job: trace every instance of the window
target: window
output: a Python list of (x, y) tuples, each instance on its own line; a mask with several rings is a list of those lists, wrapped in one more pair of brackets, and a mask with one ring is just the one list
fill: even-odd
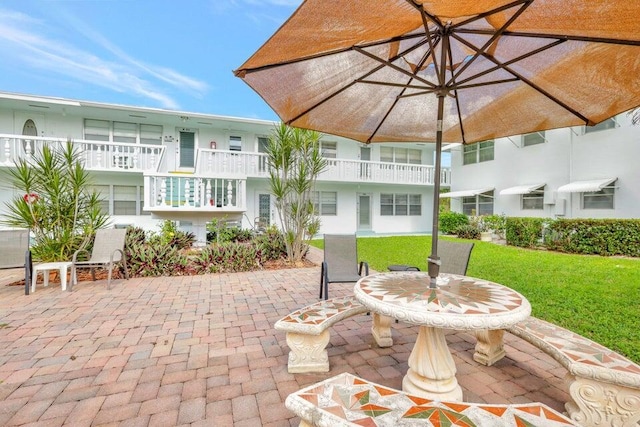
[(545, 132), (543, 131), (541, 132), (536, 132), (523, 135), (522, 138), (523, 147), (540, 144), (545, 142), (546, 141), (545, 136)]
[(487, 161), (494, 160), (494, 140), (487, 140), (489, 141), (477, 142), (479, 143), (464, 145), (463, 148), (463, 165), (466, 165), (481, 162)]
[(418, 194), (380, 194), (380, 214), (383, 216), (420, 216), (422, 213), (422, 195)]
[(312, 201), (314, 205), (314, 210), (317, 215), (326, 216), (333, 216), (337, 215), (337, 192), (323, 191), (317, 191), (313, 193)]
[(597, 132), (602, 130), (611, 129), (617, 127), (617, 123), (615, 119), (616, 118), (609, 118), (593, 126), (585, 126), (584, 131), (585, 135), (587, 133)]
[[(269, 146), (269, 137), (259, 136), (258, 139), (258, 153), (267, 153)], [(259, 171), (264, 172), (268, 170), (268, 156), (265, 155), (258, 158), (259, 162)]]
[(535, 190), (530, 193), (526, 194), (522, 194), (522, 210), (542, 210), (544, 206), (544, 190)]
[(84, 137), (86, 140), (105, 141), (110, 141), (110, 121), (99, 120), (85, 119), (84, 130)]
[(582, 193), (582, 209), (614, 209), (614, 198), (615, 190), (613, 186), (609, 186), (602, 189), (602, 190), (595, 192), (588, 192)]
[(137, 124), (133, 123), (121, 122), (113, 122), (113, 141), (115, 142), (130, 143), (135, 144), (137, 141)]
[(493, 191), (488, 192), (474, 196), (464, 197), (462, 198), (463, 212), (466, 215), (472, 216), (481, 215), (493, 215)]
[(113, 215), (137, 215), (137, 209), (136, 205), (138, 197), (137, 190), (139, 189), (135, 186), (127, 186), (113, 185)]
[(98, 195), (100, 199), (100, 206), (101, 210), (105, 213), (110, 214), (110, 202), (109, 204), (110, 196), (110, 185), (94, 185), (91, 189), (95, 191)]
[(321, 141), (320, 144), (320, 148), (322, 156), (322, 157), (335, 159), (336, 157), (337, 159), (337, 143), (334, 141)]
[(95, 185), (90, 188), (97, 192), (101, 200), (100, 204), (102, 211), (110, 215), (150, 215), (150, 212), (143, 211), (143, 202), (140, 197), (143, 193), (141, 186), (131, 185)]
[(159, 125), (141, 124), (126, 122), (112, 122), (104, 120), (85, 119), (84, 124), (84, 139), (94, 141), (117, 142), (134, 144), (138, 143), (145, 144), (161, 145), (161, 141), (163, 128)]
[(421, 151), (417, 149), (410, 149), (399, 147), (380, 147), (380, 161), (385, 162), (395, 163), (412, 164), (421, 164)]
[(162, 133), (163, 129), (162, 126), (158, 125), (140, 124), (140, 143), (143, 144), (162, 145)]
[(241, 151), (242, 149), (241, 144), (243, 139), (239, 136), (230, 136), (229, 141), (229, 150), (232, 151)]

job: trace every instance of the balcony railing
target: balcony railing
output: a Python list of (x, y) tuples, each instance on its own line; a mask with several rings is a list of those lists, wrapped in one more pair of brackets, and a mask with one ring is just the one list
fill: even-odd
[[(84, 165), (88, 170), (141, 172), (150, 171), (157, 171), (164, 155), (165, 147), (158, 145), (134, 144), (80, 140), (71, 140), (72, 144), (78, 148), (78, 152)], [(0, 134), (0, 165), (9, 166), (13, 165), (16, 160), (27, 158), (47, 145), (55, 149), (61, 149), (69, 139), (63, 138), (37, 137)]]
[(245, 211), (246, 179), (242, 178), (210, 178), (196, 175), (164, 174), (144, 174), (144, 209), (148, 211), (167, 211), (228, 212), (238, 212)]
[[(428, 165), (423, 165), (381, 162), (337, 159), (328, 159), (328, 168), (318, 177), (318, 181), (336, 181), (382, 183), (418, 185), (435, 185), (435, 167)], [(199, 149), (197, 154), (196, 171), (199, 175), (207, 176), (244, 175), (250, 177), (268, 177), (268, 168), (266, 155), (262, 153)], [(450, 185), (451, 179), (451, 173), (450, 168), (442, 168), (440, 179), (442, 185)]]

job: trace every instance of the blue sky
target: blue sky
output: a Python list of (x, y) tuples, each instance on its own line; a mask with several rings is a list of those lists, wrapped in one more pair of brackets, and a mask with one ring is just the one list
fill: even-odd
[(300, 0), (1, 0), (0, 8), (0, 91), (193, 112), (274, 120), (278, 117), (259, 96), (232, 73), (278, 29), (300, 4)]

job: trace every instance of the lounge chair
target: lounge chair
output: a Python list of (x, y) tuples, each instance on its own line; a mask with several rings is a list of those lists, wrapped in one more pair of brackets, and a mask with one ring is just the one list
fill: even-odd
[[(443, 273), (466, 275), (467, 269), (474, 243), (464, 242), (455, 242), (443, 240), (438, 240), (438, 254), (441, 263), (439, 271)], [(391, 265), (387, 267), (391, 271), (419, 271), (418, 267), (406, 265)]]
[(342, 235), (338, 234), (324, 234), (324, 260), (321, 266), (320, 291), (320, 298), (328, 299), (329, 283), (355, 283), (361, 278), (369, 274), (369, 267), (367, 262), (363, 261), (358, 262), (357, 247), (357, 242), (355, 234)]
[(0, 269), (19, 268), (25, 267), (25, 295), (29, 295), (32, 266), (32, 261), (29, 246), (30, 233), (29, 229), (10, 229), (6, 230), (0, 230)]
[(72, 259), (71, 280), (70, 291), (75, 283), (77, 285), (77, 268), (91, 268), (92, 280), (96, 281), (95, 270), (96, 267), (108, 268), (108, 275), (107, 288), (110, 289), (113, 268), (116, 263), (122, 261), (124, 268), (125, 279), (129, 278), (126, 262), (125, 247), (126, 229), (98, 229), (96, 233), (92, 251), (88, 260), (79, 260), (79, 255), (86, 256), (90, 253), (86, 250), (80, 250), (75, 252)]

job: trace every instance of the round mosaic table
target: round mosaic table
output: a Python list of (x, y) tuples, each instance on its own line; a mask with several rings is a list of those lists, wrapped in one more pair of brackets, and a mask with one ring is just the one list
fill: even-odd
[(403, 391), (435, 400), (462, 400), (462, 391), (455, 376), (456, 367), (446, 342), (444, 329), (469, 330), (498, 330), (522, 321), (530, 315), (531, 305), (522, 295), (503, 285), (471, 277), (448, 274), (439, 274), (436, 288), (429, 288), (429, 275), (425, 272), (387, 272), (368, 276), (359, 280), (354, 287), (355, 298), (373, 312), (382, 315), (420, 326), (418, 336), (408, 362), (409, 368), (403, 380)]

